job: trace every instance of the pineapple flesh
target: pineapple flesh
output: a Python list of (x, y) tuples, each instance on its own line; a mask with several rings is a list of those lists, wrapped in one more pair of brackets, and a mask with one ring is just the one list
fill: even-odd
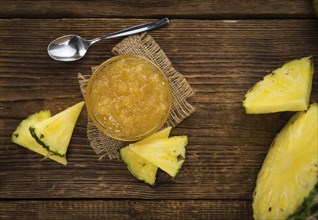
[[(128, 145), (120, 150), (120, 156), (121, 158), (127, 165), (128, 170), (134, 175), (137, 179), (142, 180), (151, 185), (154, 185), (155, 183), (158, 167), (148, 161), (142, 157), (132, 151)], [(135, 145), (142, 144), (146, 144), (157, 139), (168, 138), (170, 133), (171, 127), (168, 127), (136, 143), (135, 144)]]
[(188, 142), (187, 136), (176, 136), (170, 138), (158, 139), (147, 143), (141, 144), (130, 144), (129, 147), (131, 150), (151, 163), (158, 167), (170, 175), (170, 176), (175, 177), (182, 165), (185, 160), (185, 154), (186, 150), (185, 148)]
[(123, 148), (120, 151), (120, 156), (121, 158), (127, 165), (128, 170), (138, 179), (143, 181), (151, 185), (154, 185), (155, 183), (158, 167), (147, 161), (147, 160), (130, 150), (128, 146)]
[(61, 164), (66, 165), (67, 163), (66, 156), (62, 157), (55, 155), (50, 155), (47, 150), (40, 145), (36, 141), (31, 135), (29, 131), (29, 127), (34, 124), (42, 121), (51, 117), (51, 114), (49, 110), (42, 110), (42, 111), (35, 113), (31, 115), (20, 123), (15, 130), (12, 135), (12, 141), (17, 144), (26, 148), (32, 151), (47, 157)]
[(312, 84), (312, 81), (314, 70), (312, 57), (306, 57), (291, 61), (267, 75), (260, 81), (253, 86), (246, 94), (243, 103), (247, 114), (259, 114), (276, 112), (287, 111), (302, 111), (307, 109), (309, 102)]
[(47, 150), (56, 155), (63, 156), (65, 155), (77, 120), (84, 104), (84, 102), (79, 102), (71, 107), (49, 118), (35, 124), (31, 125), (29, 129), (32, 136), (35, 140)]
[(256, 186), (253, 196), (253, 210), (255, 219), (285, 219), (296, 211), (310, 194), (317, 182), (317, 178), (318, 172), (317, 168), (318, 160), (318, 103), (310, 105), (307, 111), (298, 112), (291, 118), (287, 124), (275, 138), (264, 161), (261, 169), (258, 175)]

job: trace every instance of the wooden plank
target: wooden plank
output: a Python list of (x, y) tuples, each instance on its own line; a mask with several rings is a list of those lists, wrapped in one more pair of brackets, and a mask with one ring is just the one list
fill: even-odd
[(14, 201), (0, 201), (0, 219), (18, 219), (22, 220), (27, 219), (62, 219), (66, 220), (71, 219), (144, 219), (223, 219), (252, 219), (252, 211), (249, 201), (229, 201), (212, 200), (208, 201), (204, 200), (192, 200), (188, 201), (176, 200), (168, 200), (158, 201), (152, 200), (148, 201), (138, 200), (90, 200), (86, 201), (80, 200), (31, 200), (21, 201), (18, 200)]
[(221, 0), (199, 0), (195, 1), (189, 0), (173, 0), (155, 1), (151, 0), (119, 1), (91, 1), (87, 2), (78, 0), (74, 1), (66, 1), (58, 0), (52, 1), (18, 0), (14, 1), (6, 0), (2, 0), (0, 10), (0, 18), (69, 18), (83, 17), (88, 18), (96, 17), (101, 18), (109, 18), (118, 17), (122, 18), (133, 17), (133, 18), (140, 17), (146, 18), (168, 16), (171, 18), (180, 18), (227, 19), (250, 18), (316, 18), (310, 1), (298, 0), (288, 1), (290, 0), (268, 0), (265, 2), (261, 0), (251, 0), (247, 1), (229, 0), (225, 2)]
[[(0, 23), (0, 119), (0, 199), (19, 198), (94, 198), (187, 199), (249, 199), (253, 191), (256, 177), (263, 159), (274, 136), (284, 125), (291, 114), (283, 113), (264, 115), (245, 115), (241, 105), (245, 92), (265, 74), (289, 60), (310, 54), (318, 58), (318, 29), (316, 20), (218, 20), (214, 21), (200, 20), (173, 20), (168, 27), (150, 32), (170, 58), (176, 69), (186, 76), (196, 93), (189, 101), (197, 108), (195, 113), (173, 130), (172, 135), (185, 134), (189, 135), (189, 144), (187, 152), (187, 160), (175, 180), (160, 172), (157, 186), (152, 188), (137, 180), (128, 172), (124, 164), (119, 161), (106, 159), (98, 161), (86, 138), (86, 112), (83, 111), (76, 128), (68, 153), (69, 165), (64, 167), (51, 161), (40, 161), (41, 157), (10, 142), (10, 135), (21, 119), (34, 112), (44, 108), (50, 108), (54, 114), (82, 99), (76, 79), (77, 72), (88, 72), (90, 67), (98, 64), (111, 55), (110, 50), (120, 39), (102, 42), (91, 48), (85, 59), (71, 63), (59, 63), (50, 59), (46, 53), (47, 44), (56, 37), (68, 33), (76, 33), (89, 38), (148, 20), (140, 19), (54, 19), (41, 20), (27, 19), (2, 19)], [(318, 78), (316, 73), (314, 80), (311, 100), (318, 102)], [(317, 58), (314, 65), (318, 66)]]

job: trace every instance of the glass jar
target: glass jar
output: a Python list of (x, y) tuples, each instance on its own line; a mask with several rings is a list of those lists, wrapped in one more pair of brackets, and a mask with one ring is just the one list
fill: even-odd
[(109, 136), (116, 139), (126, 141), (136, 141), (144, 138), (155, 132), (163, 126), (171, 110), (172, 98), (172, 91), (168, 80), (164, 73), (152, 62), (140, 56), (126, 54), (113, 57), (100, 65), (94, 72), (89, 81), (87, 86), (85, 99), (88, 112), (90, 118), (100, 131)]

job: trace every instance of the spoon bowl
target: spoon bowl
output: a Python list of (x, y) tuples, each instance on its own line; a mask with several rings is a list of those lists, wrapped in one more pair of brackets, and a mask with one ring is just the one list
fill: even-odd
[(58, 61), (73, 61), (81, 59), (86, 53), (88, 49), (91, 44), (90, 41), (87, 40), (77, 35), (65, 35), (51, 42), (48, 47), (48, 53), (51, 58)]
[(80, 59), (84, 57), (89, 47), (95, 43), (105, 39), (109, 39), (113, 38), (126, 36), (139, 33), (157, 28), (165, 25), (169, 23), (169, 18), (165, 18), (152, 22), (136, 26), (110, 34), (90, 40), (87, 40), (77, 35), (66, 35), (58, 38), (52, 41), (48, 46), (47, 50), (50, 57), (55, 60), (60, 61), (75, 61)]

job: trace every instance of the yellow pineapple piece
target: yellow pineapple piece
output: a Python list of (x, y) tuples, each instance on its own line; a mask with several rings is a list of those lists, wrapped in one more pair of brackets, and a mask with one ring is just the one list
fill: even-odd
[(49, 118), (35, 124), (31, 125), (29, 129), (32, 136), (35, 140), (47, 150), (56, 155), (63, 156), (65, 155), (77, 120), (84, 104), (84, 102), (79, 102), (71, 107)]
[(291, 61), (267, 75), (262, 80), (257, 83), (246, 93), (243, 105), (245, 108), (247, 114), (252, 114), (268, 113), (286, 111), (300, 111), (305, 110), (308, 108), (312, 84), (312, 80), (314, 71), (312, 57), (305, 57), (303, 58)]
[[(148, 161), (142, 157), (132, 151), (129, 146), (125, 147), (120, 150), (120, 156), (122, 160), (126, 163), (129, 171), (138, 179), (142, 180), (151, 185), (154, 185), (158, 168), (158, 167)], [(157, 139), (168, 138), (172, 127), (168, 127), (136, 143), (135, 144), (135, 145), (142, 144), (146, 144)]]
[(285, 219), (293, 214), (298, 209), (314, 188), (317, 183), (318, 169), (318, 104), (316, 103), (311, 105), (307, 111), (298, 112), (291, 118), (287, 124), (275, 138), (265, 159), (257, 178), (256, 187), (253, 196), (254, 219)]
[(142, 144), (130, 144), (129, 147), (135, 153), (161, 169), (170, 175), (170, 176), (175, 177), (185, 160), (185, 156), (186, 150), (185, 148), (188, 142), (187, 136), (174, 136), (176, 137), (164, 138), (155, 140)]
[(34, 124), (38, 122), (40, 122), (46, 119), (51, 117), (51, 114), (49, 110), (42, 110), (42, 111), (35, 113), (31, 115), (20, 123), (15, 130), (12, 135), (12, 141), (17, 144), (26, 148), (32, 151), (47, 157), (55, 161), (64, 165), (66, 165), (67, 161), (65, 156), (61, 157), (62, 156), (53, 155), (49, 154), (48, 151), (39, 144), (36, 141), (31, 135), (29, 131), (29, 127)]

